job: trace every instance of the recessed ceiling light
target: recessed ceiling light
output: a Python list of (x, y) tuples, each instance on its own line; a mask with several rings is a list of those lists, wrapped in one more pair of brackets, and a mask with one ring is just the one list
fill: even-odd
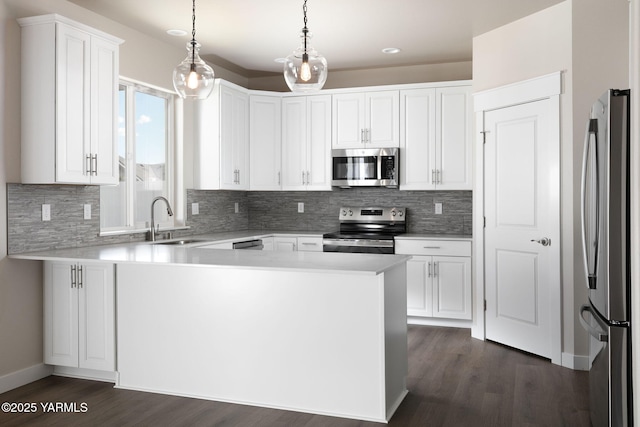
[(282, 63), (286, 62), (286, 58), (278, 58), (274, 59), (274, 62), (279, 63), (283, 64)]
[(183, 36), (187, 35), (187, 32), (185, 30), (177, 29), (170, 29), (166, 31), (167, 33), (168, 34), (172, 36)]
[(400, 52), (401, 50), (402, 49), (398, 48), (388, 47), (390, 48), (386, 48), (382, 49), (382, 52), (386, 54), (395, 54)]

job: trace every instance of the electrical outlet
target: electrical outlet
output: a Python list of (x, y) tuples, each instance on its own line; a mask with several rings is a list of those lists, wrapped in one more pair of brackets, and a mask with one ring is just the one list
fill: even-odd
[(199, 203), (192, 203), (192, 215), (198, 215), (199, 213)]
[(83, 206), (83, 210), (84, 220), (90, 220), (91, 218), (92, 213), (91, 210), (91, 204), (84, 204)]
[(304, 213), (304, 202), (298, 202), (298, 210), (297, 208), (298, 213)]
[(442, 214), (442, 203), (435, 203), (435, 214)]
[(50, 204), (43, 204), (42, 207), (42, 221), (50, 221), (51, 219), (51, 213)]
[(239, 202), (235, 202), (234, 205), (234, 210), (236, 214), (239, 213)]

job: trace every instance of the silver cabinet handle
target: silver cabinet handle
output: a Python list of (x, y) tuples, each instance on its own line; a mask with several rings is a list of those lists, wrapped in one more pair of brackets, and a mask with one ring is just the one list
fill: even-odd
[(310, 173), (308, 170), (306, 173), (306, 185), (309, 185), (310, 183)]
[(92, 160), (91, 155), (86, 155), (85, 163), (85, 167), (86, 171), (85, 171), (87, 175), (91, 175), (92, 171)]
[(366, 128), (368, 129), (365, 129), (365, 143), (369, 143), (370, 142), (370, 138), (369, 133), (370, 133), (370, 129)]
[(306, 172), (302, 171), (302, 185), (305, 185), (305, 173)]
[(364, 135), (364, 129), (361, 129), (361, 143), (364, 143), (365, 142)]
[(441, 172), (440, 170), (436, 170), (436, 182), (437, 184), (441, 184), (441, 180), (440, 176)]
[(531, 242), (536, 242), (546, 247), (551, 245), (551, 239), (547, 238), (548, 237), (544, 237), (540, 239), (532, 239)]
[(432, 263), (430, 262), (428, 262), (428, 277), (432, 277)]
[(438, 275), (438, 265), (439, 263), (437, 262), (432, 263), (434, 264), (434, 268), (433, 277), (437, 277)]
[(434, 184), (436, 183), (435, 170), (436, 169), (432, 169), (432, 183)]
[(72, 265), (70, 269), (71, 275), (71, 288), (77, 287), (76, 286), (76, 281), (77, 277), (76, 270), (76, 266), (74, 265)]
[(83, 268), (82, 266), (78, 266), (77, 272), (78, 276), (77, 282), (78, 284), (78, 288), (82, 288), (83, 286)]
[(277, 175), (278, 176), (277, 180), (277, 184), (280, 185), (281, 185), (281, 172), (279, 171)]
[(92, 162), (92, 175), (97, 176), (98, 172), (97, 170), (98, 166), (97, 158), (97, 154), (91, 156)]

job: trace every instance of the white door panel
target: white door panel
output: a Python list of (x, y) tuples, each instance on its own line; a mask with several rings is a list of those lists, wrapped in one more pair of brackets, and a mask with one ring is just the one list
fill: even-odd
[[(550, 296), (559, 294), (560, 285), (558, 188), (559, 184), (558, 168), (559, 150), (553, 127), (554, 121), (550, 116), (549, 99), (491, 111), (485, 113), (485, 208), (486, 226), (485, 230), (486, 314), (486, 338), (552, 359), (552, 328), (561, 328), (551, 321), (556, 318)], [(536, 241), (547, 237), (553, 244), (544, 246)]]

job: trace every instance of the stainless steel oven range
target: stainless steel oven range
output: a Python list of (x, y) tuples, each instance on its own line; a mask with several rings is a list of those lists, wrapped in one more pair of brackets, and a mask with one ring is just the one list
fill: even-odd
[(341, 207), (339, 214), (339, 232), (323, 234), (323, 252), (330, 252), (395, 254), (395, 236), (406, 232), (406, 209), (397, 207)]

